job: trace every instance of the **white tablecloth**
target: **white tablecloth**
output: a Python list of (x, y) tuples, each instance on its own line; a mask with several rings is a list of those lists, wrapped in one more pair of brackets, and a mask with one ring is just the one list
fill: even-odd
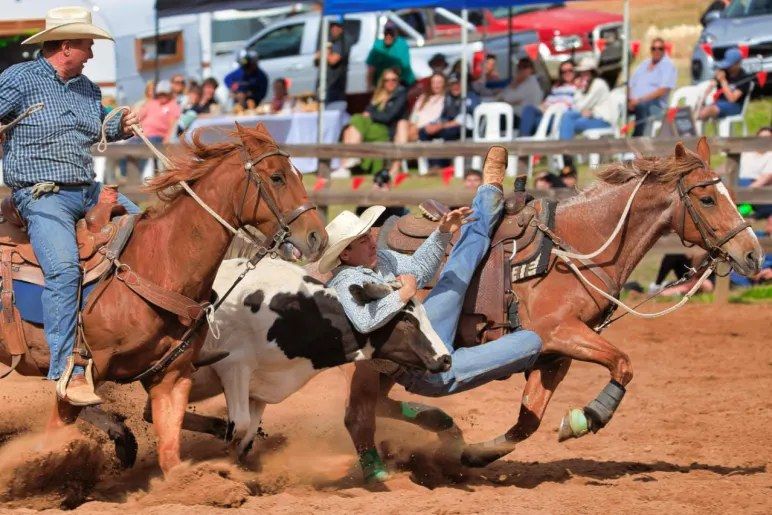
[[(229, 138), (228, 134), (235, 129), (234, 121), (243, 126), (253, 127), (259, 122), (263, 123), (278, 143), (293, 144), (317, 144), (317, 112), (313, 113), (293, 113), (289, 114), (240, 116), (228, 115), (198, 118), (192, 124), (187, 134), (191, 134), (194, 129), (203, 129), (201, 138), (203, 142), (208, 143), (225, 140)], [(324, 110), (323, 115), (323, 143), (334, 143), (338, 142), (342, 129), (349, 120), (349, 116), (345, 111), (333, 110)], [(316, 172), (318, 165), (317, 158), (293, 158), (292, 162), (302, 173)]]

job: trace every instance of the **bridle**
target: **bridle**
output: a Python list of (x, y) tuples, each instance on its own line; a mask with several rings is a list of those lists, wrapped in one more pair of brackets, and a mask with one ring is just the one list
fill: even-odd
[(260, 201), (264, 201), (273, 215), (277, 224), (277, 230), (271, 235), (267, 235), (264, 241), (260, 242), (250, 235), (246, 236), (256, 247), (257, 254), (261, 258), (271, 252), (275, 252), (291, 235), (291, 224), (305, 212), (316, 209), (315, 205), (308, 201), (288, 212), (281, 212), (270, 190), (263, 187), (263, 180), (254, 167), (270, 156), (282, 156), (289, 159), (289, 155), (285, 152), (278, 149), (266, 152), (253, 159), (242, 141), (241, 148), (241, 155), (244, 169), (247, 178), (239, 207), (236, 211), (236, 216), (239, 226), (245, 225), (241, 217), (245, 206), (250, 184), (254, 184), (257, 189), (257, 202), (254, 209), (257, 210)]
[(700, 234), (704, 247), (712, 258), (726, 260), (727, 254), (721, 247), (745, 229), (750, 227), (750, 223), (743, 221), (727, 232), (724, 236), (720, 237), (695, 207), (690, 196), (692, 190), (717, 184), (721, 182), (720, 177), (699, 182), (687, 187), (684, 183), (684, 179), (690, 172), (678, 178), (677, 189), (682, 207), (680, 219), (680, 226), (676, 228), (676, 232), (684, 246), (689, 247), (695, 246), (685, 241), (685, 224), (687, 212)]

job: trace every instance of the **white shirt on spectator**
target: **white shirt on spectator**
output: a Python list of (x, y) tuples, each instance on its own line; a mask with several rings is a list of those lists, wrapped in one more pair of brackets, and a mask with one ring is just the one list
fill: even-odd
[[(630, 89), (629, 94), (631, 98), (638, 99), (660, 88), (668, 88), (671, 90), (675, 88), (677, 77), (677, 71), (673, 63), (669, 57), (665, 56), (650, 70), (651, 58), (645, 60), (638, 66), (630, 79)], [(658, 103), (664, 107), (667, 105), (668, 94), (658, 98)]]
[(743, 152), (741, 156), (739, 176), (740, 179), (749, 179), (756, 180), (761, 176), (767, 174), (772, 174), (772, 150), (765, 152)]
[(509, 103), (513, 106), (514, 113), (519, 116), (522, 110), (525, 105), (540, 105), (544, 95), (538, 80), (535, 75), (530, 75), (527, 79), (514, 87), (510, 86), (506, 88), (496, 96), (496, 99), (502, 101)]
[(574, 110), (581, 112), (587, 110), (591, 111), (592, 117), (604, 120), (613, 126), (617, 121), (617, 114), (611, 101), (610, 89), (604, 79), (596, 77), (592, 81), (586, 93), (579, 91), (575, 97), (575, 101)]

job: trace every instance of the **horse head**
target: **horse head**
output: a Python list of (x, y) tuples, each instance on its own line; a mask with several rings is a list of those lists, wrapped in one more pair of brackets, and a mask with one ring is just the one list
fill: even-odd
[(242, 187), (233, 192), (238, 196), (235, 200), (236, 217), (240, 225), (252, 225), (269, 238), (279, 243), (289, 243), (311, 261), (318, 259), (326, 244), (327, 237), (323, 222), (314, 205), (310, 203), (299, 172), (291, 163), (287, 154), (281, 151), (267, 129), (261, 123), (254, 129), (247, 129), (236, 124), (237, 133), (241, 141), (239, 153), (244, 174)]
[(682, 241), (696, 245), (711, 253), (712, 257), (727, 260), (738, 273), (749, 276), (759, 272), (763, 258), (763, 251), (757, 238), (747, 222), (741, 216), (721, 179), (710, 167), (710, 151), (706, 138), (702, 137), (698, 142), (696, 154), (688, 150), (679, 142), (675, 148), (674, 160), (677, 166), (686, 165), (685, 173), (679, 175), (676, 185), (677, 198), (673, 205), (673, 214), (670, 227), (678, 234)]

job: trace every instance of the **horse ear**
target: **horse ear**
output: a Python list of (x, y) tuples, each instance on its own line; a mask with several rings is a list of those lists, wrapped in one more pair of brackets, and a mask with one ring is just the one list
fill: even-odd
[(703, 136), (698, 142), (697, 147), (697, 153), (708, 166), (710, 166), (710, 150), (708, 145), (707, 138)]
[(675, 160), (679, 160), (683, 159), (686, 155), (687, 151), (682, 142), (679, 141), (676, 145), (675, 148)]
[(263, 123), (258, 123), (256, 127), (256, 133), (260, 135), (262, 139), (275, 145), (275, 141), (271, 134)]

